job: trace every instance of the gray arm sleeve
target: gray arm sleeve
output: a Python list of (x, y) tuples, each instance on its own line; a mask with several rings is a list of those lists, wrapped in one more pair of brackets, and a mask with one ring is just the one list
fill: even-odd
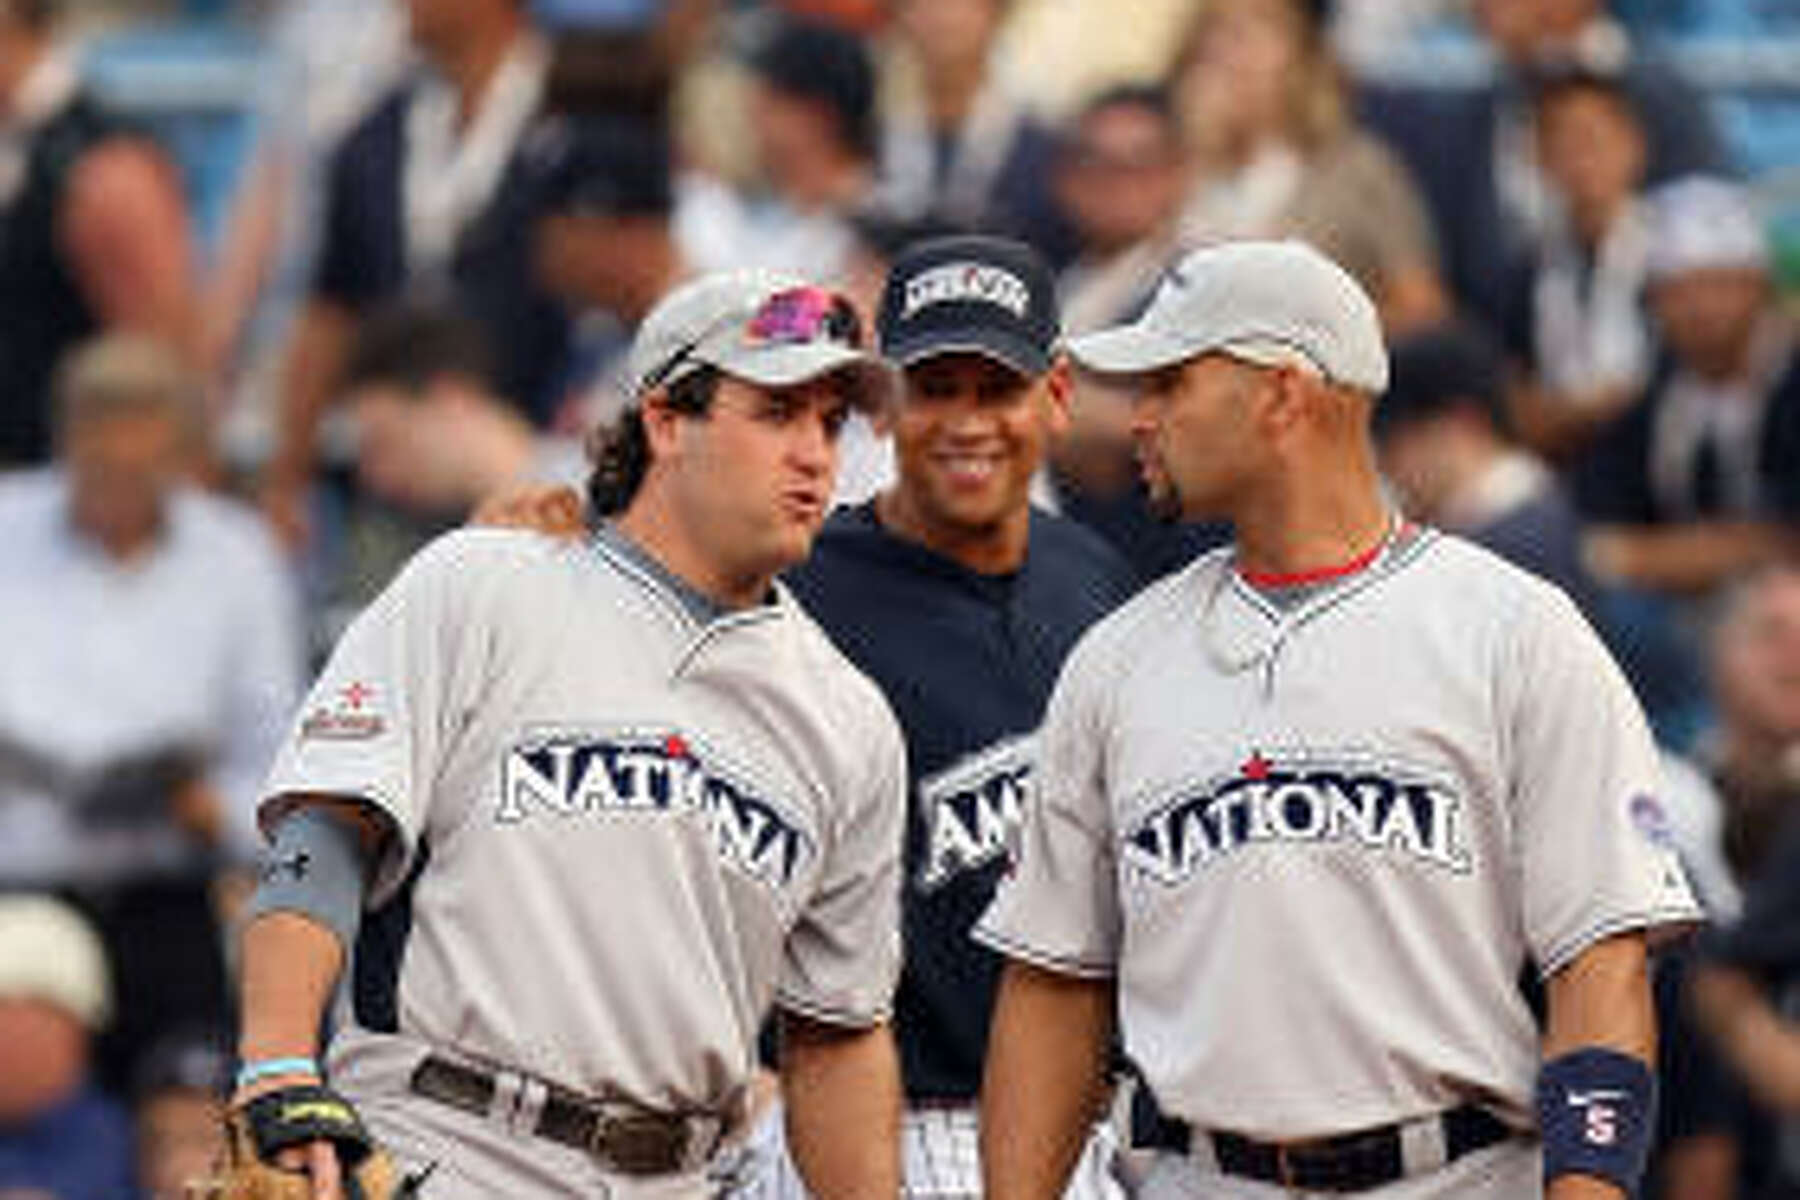
[(337, 935), (347, 954), (356, 940), (365, 893), (367, 870), (357, 829), (317, 807), (307, 804), (282, 817), (274, 829), (272, 843), (258, 866), (258, 886), (250, 902), (249, 917), (276, 911), (296, 912), (312, 919)]

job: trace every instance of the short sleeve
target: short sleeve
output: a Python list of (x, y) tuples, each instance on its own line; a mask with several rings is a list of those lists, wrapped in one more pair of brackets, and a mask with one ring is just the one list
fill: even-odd
[(886, 704), (875, 697), (865, 768), (851, 794), (839, 798), (824, 844), (825, 859), (817, 887), (787, 939), (776, 1000), (782, 1008), (834, 1025), (865, 1028), (888, 1018), (900, 966), (900, 924), (901, 860), (906, 801), (907, 768), (903, 741)]
[(465, 534), (452, 534), (425, 548), (345, 631), (294, 720), (264, 787), (259, 815), (265, 830), (283, 806), (283, 798), (303, 793), (361, 799), (391, 818), (399, 837), (378, 868), (370, 905), (383, 901), (403, 878), (425, 820), (429, 792), (462, 714), (473, 706), (485, 668), (484, 633), (471, 618), (468, 587), (458, 577), (466, 566), (458, 549)]
[(974, 938), (1005, 955), (1060, 973), (1099, 978), (1111, 977), (1116, 967), (1121, 927), (1111, 812), (1104, 781), (1104, 732), (1094, 680), (1082, 665), (1087, 656), (1078, 644), (1052, 693), (1040, 737), (1040, 763), (1033, 773), (1011, 868), (973, 932)]
[(1662, 764), (1641, 710), (1619, 670), (1566, 596), (1535, 582), (1511, 624), (1512, 653), (1498, 664), (1508, 781), (1526, 934), (1534, 959), (1547, 977), (1588, 946), (1615, 933), (1695, 923), (1701, 917), (1681, 868), (1662, 792)]

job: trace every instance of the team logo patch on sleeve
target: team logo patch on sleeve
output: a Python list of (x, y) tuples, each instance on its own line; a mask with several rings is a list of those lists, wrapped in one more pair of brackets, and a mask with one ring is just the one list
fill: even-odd
[(1646, 792), (1632, 797), (1628, 805), (1628, 813), (1633, 826), (1647, 841), (1661, 849), (1669, 850), (1675, 847), (1675, 839), (1667, 812), (1657, 798)]
[(375, 705), (376, 689), (363, 681), (355, 681), (337, 690), (330, 706), (317, 706), (300, 722), (300, 740), (324, 740), (347, 741), (372, 739), (386, 730), (386, 721)]
[(605, 734), (554, 735), (515, 746), (504, 755), (495, 820), (499, 825), (516, 825), (547, 816), (564, 818), (646, 815), (689, 815), (706, 822), (721, 860), (752, 877), (777, 887), (788, 885), (816, 853), (812, 837), (742, 777), (709, 764), (691, 740), (670, 730)]
[(997, 742), (920, 782), (918, 789), (922, 817), (925, 823), (925, 853), (916, 875), (920, 890), (934, 890), (961, 875), (1010, 856), (1022, 820), (1024, 795), (1034, 756), (1035, 738), (1026, 735)]
[(1358, 752), (1252, 752), (1232, 772), (1176, 788), (1121, 834), (1123, 861), (1162, 884), (1176, 885), (1223, 858), (1256, 846), (1337, 843), (1377, 851), (1397, 851), (1427, 866), (1463, 873), (1470, 870), (1470, 858), (1462, 842), (1460, 800), (1447, 782), (1413, 767)]

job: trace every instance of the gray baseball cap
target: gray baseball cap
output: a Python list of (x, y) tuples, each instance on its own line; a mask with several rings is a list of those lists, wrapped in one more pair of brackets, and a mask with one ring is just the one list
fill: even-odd
[(1170, 269), (1142, 316), (1135, 322), (1070, 339), (1067, 351), (1081, 366), (1101, 374), (1141, 374), (1216, 352), (1263, 366), (1294, 365), (1309, 367), (1332, 382), (1378, 395), (1388, 387), (1389, 365), (1379, 316), (1371, 299), (1346, 271), (1309, 244), (1290, 240), (1222, 243), (1191, 251)]
[(868, 408), (879, 404), (893, 384), (892, 368), (863, 346), (862, 323), (852, 303), (840, 294), (786, 274), (764, 271), (734, 271), (710, 274), (681, 285), (665, 296), (642, 322), (627, 357), (627, 379), (632, 402), (707, 365), (749, 382), (770, 387), (792, 386), (841, 371), (852, 375), (855, 403)]

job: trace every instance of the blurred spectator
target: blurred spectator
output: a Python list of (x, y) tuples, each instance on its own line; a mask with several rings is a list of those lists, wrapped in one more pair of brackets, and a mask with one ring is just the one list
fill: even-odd
[(403, 306), (374, 315), (360, 332), (345, 371), (345, 393), (359, 432), (359, 477), (370, 494), (422, 516), (460, 523), (481, 498), (526, 480), (572, 482), (583, 474), (578, 443), (542, 436), (493, 390), (490, 352), (480, 327), (454, 313), (416, 306)]
[(195, 348), (195, 299), (187, 208), (174, 167), (154, 144), (102, 109), (81, 85), (72, 56), (52, 35), (57, 0), (13, 0), (0, 6), (0, 228), (0, 378), (6, 382), (6, 401), (0, 413), (0, 466), (41, 463), (50, 456), (50, 378), (56, 361), (71, 346), (102, 328), (130, 329), (160, 336), (185, 354)]
[(1468, 538), (1561, 587), (1593, 618), (1598, 615), (1598, 588), (1582, 564), (1580, 523), (1575, 508), (1548, 467), (1506, 435), (1502, 407), (1502, 367), (1498, 350), (1472, 328), (1451, 325), (1421, 331), (1398, 340), (1392, 348), (1391, 383), (1376, 412), (1381, 467), (1409, 516)]
[(1508, 338), (1530, 367), (1530, 381), (1516, 391), (1513, 415), (1522, 437), (1541, 452), (1558, 459), (1575, 452), (1640, 396), (1653, 366), (1654, 339), (1645, 299), (1649, 238), (1639, 196), (1645, 162), (1644, 133), (1628, 91), (1607, 76), (1579, 71), (1546, 76), (1535, 96), (1536, 125), (1544, 172), (1557, 202), (1557, 214), (1538, 241), (1529, 274), (1518, 289), (1518, 311)]
[(1186, 30), (1203, 0), (1129, 0), (1123, 5), (1083, 3), (1078, 0), (1011, 0), (997, 52), (1005, 70), (1034, 112), (1058, 122), (1104, 90), (1164, 78)]
[[(227, 437), (258, 438), (267, 433), (259, 425), (273, 416), (264, 397), (271, 350), (283, 339), (306, 288), (318, 247), (330, 150), (401, 77), (407, 66), (406, 23), (400, 0), (281, 0), (267, 5), (261, 35), (266, 54), (260, 91), (249, 103), (257, 135), (231, 199), (226, 228), (207, 279), (202, 318), (202, 362), (207, 373), (224, 384), (234, 403)], [(258, 447), (249, 441), (231, 453), (253, 459)]]
[(1194, 175), (1182, 213), (1180, 233), (1185, 244), (1231, 238), (1292, 236), (1311, 241), (1348, 269), (1375, 298), (1389, 331), (1400, 332), (1439, 320), (1447, 313), (1429, 218), (1408, 174), (1388, 150), (1353, 122), (1318, 4), (1310, 0), (1209, 0), (1196, 20), (1172, 77), (1174, 93), (1193, 159)]
[(1068, 231), (1050, 198), (1048, 183), (1054, 144), (1052, 134), (1035, 118), (1000, 67), (995, 48), (1009, 0), (893, 0), (893, 55), (881, 98), (882, 118), (881, 195), (884, 203), (909, 220), (928, 216), (955, 226), (1005, 234), (1030, 242), (1054, 263), (1065, 263), (1072, 252)]
[[(1747, 877), (1741, 918), (1707, 942), (1705, 957), (1695, 966), (1690, 983), (1692, 1005), (1698, 1024), (1711, 1035), (1713, 1046), (1732, 1067), (1762, 1109), (1760, 1116), (1734, 1130), (1744, 1152), (1744, 1185), (1740, 1194), (1756, 1200), (1789, 1200), (1800, 1195), (1800, 993), (1800, 821), (1795, 821), (1795, 788), (1790, 777), (1780, 811), (1759, 814), (1779, 821), (1765, 826), (1754, 873)], [(1739, 799), (1726, 790), (1728, 822), (1736, 817), (1731, 807)]]
[(1064, 329), (1074, 335), (1135, 317), (1176, 255), (1175, 222), (1185, 182), (1182, 133), (1167, 93), (1158, 87), (1130, 85), (1107, 90), (1090, 101), (1071, 121), (1059, 146), (1054, 180), (1057, 194), (1077, 236), (1078, 257), (1059, 277)]
[(664, 5), (664, 0), (529, 0), (532, 16), (546, 30), (554, 32), (598, 30), (602, 31), (641, 30), (653, 24)]
[(556, 428), (566, 436), (585, 436), (595, 423), (615, 419), (627, 398), (622, 378), (627, 348), (634, 330), (656, 301), (690, 271), (674, 232), (671, 138), (664, 124), (612, 116), (558, 117), (546, 129), (535, 159), (541, 214), (535, 236), (535, 266), (542, 284), (565, 306), (573, 322), (572, 350), (558, 383), (564, 397)]
[[(1709, 638), (1713, 723), (1696, 744), (1693, 758), (1713, 787), (1705, 796), (1684, 789), (1669, 794), (1671, 825), (1689, 875), (1713, 919), (1729, 927), (1698, 971), (1702, 1016), (1720, 1041), (1701, 1037), (1685, 1005), (1664, 1004), (1663, 1059), (1676, 1075), (1665, 1079), (1661, 1173), (1669, 1200), (1743, 1196), (1755, 1200), (1790, 1200), (1800, 1193), (1800, 1132), (1788, 1107), (1787, 1132), (1743, 1095), (1743, 1077), (1766, 1099), (1780, 1097), (1782, 1068), (1741, 1064), (1791, 1040), (1765, 1033), (1800, 1014), (1793, 974), (1797, 967), (1794, 855), (1770, 858), (1800, 814), (1800, 564), (1784, 560), (1749, 571), (1727, 586)], [(1716, 1061), (1720, 1051), (1739, 1067), (1735, 1074)]]
[(188, 1200), (187, 1184), (206, 1175), (224, 1154), (223, 1100), (231, 1085), (231, 1062), (224, 1035), (184, 1031), (165, 1038), (150, 1049), (134, 1073), (132, 1091), (138, 1181), (146, 1200)]
[(1534, 76), (1543, 69), (1565, 70), (1572, 65), (1621, 78), (1647, 131), (1647, 178), (1654, 184), (1695, 172), (1727, 170), (1727, 153), (1699, 95), (1674, 70), (1633, 44), (1623, 29), (1607, 16), (1605, 0), (1474, 0), (1475, 19), (1497, 59), (1493, 83), (1472, 91), (1456, 88), (1365, 88), (1361, 109), (1415, 171), (1443, 239), (1446, 278), (1457, 298), (1495, 328), (1505, 320), (1510, 265), (1529, 251), (1549, 215), (1548, 189), (1540, 173), (1530, 102)]
[(1329, 7), (1332, 40), (1343, 60), (1355, 70), (1379, 66), (1397, 50), (1415, 44), (1422, 31), (1446, 19), (1464, 7), (1463, 0), (1335, 0)]
[(227, 996), (210, 887), (221, 865), (247, 861), (258, 841), (251, 814), (254, 794), (299, 693), (299, 643), (292, 595), (278, 553), (255, 514), (183, 484), (183, 462), (197, 435), (197, 386), (170, 350), (139, 335), (111, 335), (76, 352), (56, 377), (58, 463), (53, 469), (11, 477), (0, 488), (0, 624), (9, 639), (0, 666), (0, 886), (67, 888), (92, 910), (108, 943), (119, 984), (120, 1019), (106, 1048), (109, 1077), (117, 1078), (133, 1051), (171, 1022), (222, 1019)]
[(1648, 272), (1653, 310), (1669, 355), (1643, 400), (1601, 433), (1577, 465), (1578, 504), (1598, 527), (1588, 541), (1591, 558), (1611, 577), (1648, 588), (1675, 592), (1708, 588), (1747, 566), (1781, 552), (1793, 536), (1793, 521), (1800, 516), (1800, 359), (1793, 327), (1772, 291), (1764, 232), (1745, 192), (1735, 184), (1695, 177), (1665, 186), (1650, 196)]
[(482, 322), (501, 351), (501, 388), (532, 420), (548, 422), (555, 409), (554, 375), (562, 361), (567, 328), (558, 305), (532, 281), (532, 200), (523, 148), (543, 96), (549, 51), (527, 20), (526, 0), (406, 0), (410, 40), (426, 60), (426, 69), (392, 93), (348, 133), (332, 157), (319, 259), (309, 302), (290, 337), (275, 456), (270, 465), (265, 498), (270, 515), (290, 539), (303, 538), (318, 426), (360, 314), (376, 303), (405, 294), (443, 299)]
[(358, 478), (367, 497), (380, 507), (361, 514), (333, 588), (333, 603), (352, 613), (370, 603), (404, 562), (428, 539), (465, 520), (481, 498), (526, 482), (579, 484), (585, 473), (579, 440), (548, 437), (535, 429), (494, 391), (491, 356), (483, 330), (463, 316), (443, 309), (405, 303), (373, 315), (359, 331), (344, 372), (344, 402), (358, 429)]
[(677, 237), (697, 272), (758, 266), (805, 273), (808, 278), (835, 284), (843, 275), (855, 236), (849, 216), (867, 201), (874, 180), (877, 134), (874, 66), (862, 39), (833, 27), (772, 15), (759, 43), (748, 56), (753, 82), (748, 98), (757, 190), (737, 190), (719, 180), (695, 173), (684, 180), (677, 217)]
[(53, 1200), (136, 1200), (129, 1119), (123, 1110), (95, 1086), (90, 1069), (90, 1044), (93, 1033), (107, 1022), (112, 1007), (104, 953), (92, 930), (70, 907), (43, 896), (0, 896), (0, 1195)]
[[(1752, 570), (1727, 587), (1710, 637), (1714, 721), (1695, 747), (1695, 756), (1727, 802), (1714, 834), (1733, 883), (1755, 877), (1786, 821), (1800, 813), (1800, 565), (1783, 561)], [(1734, 917), (1740, 905), (1736, 892), (1720, 889), (1720, 901), (1709, 906)], [(1708, 871), (1696, 875), (1703, 884)]]

